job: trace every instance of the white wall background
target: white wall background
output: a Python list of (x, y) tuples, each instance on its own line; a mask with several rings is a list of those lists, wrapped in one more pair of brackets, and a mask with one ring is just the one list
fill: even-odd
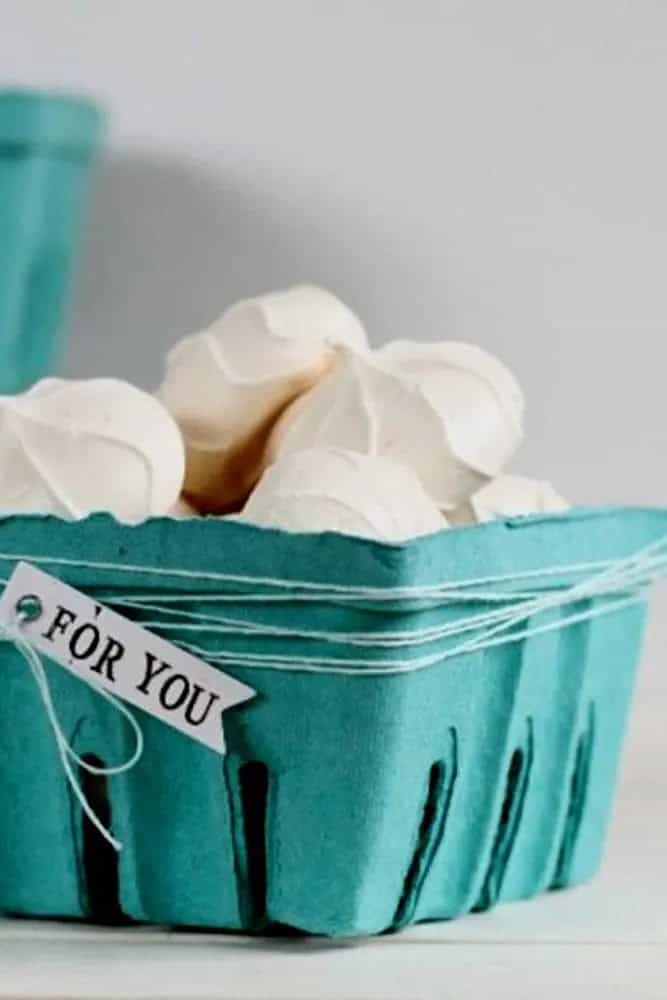
[[(667, 124), (667, 6), (660, 0), (440, 0), (187, 0), (118, 0), (104, 4), (75, 0), (0, 0), (0, 73), (6, 82), (84, 89), (108, 104), (112, 118), (107, 156), (98, 176), (73, 311), (67, 372), (122, 374), (150, 386), (159, 381), (163, 351), (180, 335), (202, 325), (244, 294), (307, 279), (330, 286), (360, 312), (377, 342), (396, 336), (469, 338), (500, 354), (519, 374), (528, 396), (527, 440), (516, 467), (550, 479), (576, 502), (667, 503), (667, 438), (664, 385), (667, 368)], [(640, 720), (646, 746), (658, 748), (664, 708), (656, 701), (667, 634), (654, 628)]]

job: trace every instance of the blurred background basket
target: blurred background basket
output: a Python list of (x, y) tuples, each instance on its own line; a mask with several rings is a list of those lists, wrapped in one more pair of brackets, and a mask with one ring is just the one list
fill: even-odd
[(103, 121), (99, 108), (85, 99), (12, 89), (0, 94), (0, 394), (20, 391), (53, 369), (61, 346), (63, 318), (73, 258), (90, 171), (101, 140)]
[[(216, 927), (262, 933), (278, 927), (329, 935), (369, 935), (424, 920), (443, 919), (580, 882), (594, 874), (600, 861), (644, 621), (644, 602), (407, 673), (373, 674), (374, 661), (404, 654), (373, 644), (362, 649), (292, 634), (295, 630), (340, 633), (417, 629), (472, 613), (469, 605), (421, 602), (291, 598), (258, 578), (272, 577), (330, 587), (405, 588), (521, 573), (545, 593), (572, 583), (569, 567), (594, 566), (631, 555), (667, 532), (667, 511), (608, 509), (512, 520), (440, 533), (405, 545), (388, 545), (330, 534), (298, 536), (217, 519), (155, 519), (136, 526), (121, 525), (103, 514), (72, 524), (44, 516), (0, 519), (1, 577), (9, 577), (15, 552), (136, 619), (176, 642), (194, 641), (192, 632), (179, 631), (178, 609), (270, 625), (274, 634), (227, 634), (205, 629), (194, 639), (211, 663), (223, 651), (233, 658), (222, 667), (258, 691), (255, 699), (223, 715), (228, 754), (223, 758), (158, 720), (137, 712), (145, 737), (144, 755), (130, 772), (105, 780), (81, 773), (88, 800), (125, 846), (118, 856), (83, 816), (63, 773), (39, 694), (25, 663), (10, 643), (0, 644), (0, 816), (0, 910), (15, 914)], [(128, 758), (133, 744), (127, 724), (93, 689), (56, 665), (46, 663), (52, 694), (65, 732), (77, 752), (107, 766)], [(358, 658), (363, 653), (369, 671), (308, 673), (299, 668), (299, 656)], [(595, 610), (596, 597), (543, 613), (523, 625), (558, 625), (571, 615)], [(249, 652), (292, 658), (287, 669), (258, 668), (240, 661)], [(128, 596), (155, 605), (144, 612), (122, 605)], [(213, 579), (220, 573), (237, 575), (236, 583)]]

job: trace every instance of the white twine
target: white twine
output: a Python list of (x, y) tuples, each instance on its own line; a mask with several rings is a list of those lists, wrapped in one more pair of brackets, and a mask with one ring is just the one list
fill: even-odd
[[(246, 666), (302, 669), (307, 666), (328, 670), (344, 669), (345, 673), (373, 668), (376, 672), (421, 669), (471, 649), (480, 650), (487, 644), (498, 645), (497, 635), (507, 633), (503, 641), (517, 641), (514, 626), (543, 613), (579, 601), (621, 594), (627, 604), (638, 603), (638, 593), (667, 571), (667, 534), (645, 547), (623, 559), (554, 566), (513, 574), (498, 575), (422, 587), (382, 588), (350, 587), (266, 577), (251, 577), (222, 573), (201, 573), (181, 569), (1, 553), (0, 560), (20, 560), (82, 568), (223, 581), (252, 582), (283, 589), (282, 599), (302, 599), (307, 588), (315, 588), (319, 602), (328, 598), (336, 603), (341, 596), (366, 598), (409, 593), (414, 599), (439, 593), (440, 603), (456, 605), (459, 600), (498, 603), (499, 607), (421, 629), (341, 631), (284, 626), (169, 607), (170, 603), (196, 601), (211, 604), (225, 597), (241, 603), (263, 601), (272, 596), (264, 593), (230, 595), (210, 594), (108, 594), (107, 603), (144, 612), (156, 612), (170, 617), (142, 620), (144, 628), (184, 635), (191, 632), (258, 638), (319, 641), (351, 647), (400, 649), (449, 640), (479, 632), (477, 637), (434, 655), (406, 660), (352, 660), (348, 658), (304, 657), (209, 650), (181, 641), (181, 646), (212, 661), (233, 662)], [(595, 566), (599, 571), (577, 584), (565, 585), (550, 591), (541, 590), (462, 594), (457, 591), (496, 582), (512, 583), (522, 578), (580, 573)], [(577, 614), (576, 622), (609, 613), (609, 605), (599, 604)], [(520, 633), (522, 639), (545, 629), (542, 624)], [(573, 620), (565, 616), (548, 628), (565, 627)], [(625, 605), (615, 601), (614, 611)], [(286, 588), (299, 588), (288, 593)]]
[[(219, 573), (210, 573), (151, 566), (79, 560), (57, 557), (0, 553), (0, 561), (24, 561), (134, 574), (154, 574), (197, 580), (254, 583), (285, 590), (284, 599), (301, 599), (310, 587), (316, 590), (318, 600), (338, 600), (341, 596), (376, 599), (408, 594), (417, 599), (438, 594), (441, 604), (456, 604), (461, 597), (465, 600), (501, 603), (501, 607), (420, 629), (357, 631), (335, 631), (297, 628), (165, 607), (165, 603), (193, 600), (208, 603), (230, 596), (237, 602), (264, 601), (272, 595), (254, 593), (242, 595), (199, 594), (141, 595), (109, 595), (108, 602), (118, 607), (167, 614), (168, 618), (141, 621), (144, 627), (167, 632), (310, 640), (357, 647), (403, 648), (454, 639), (473, 633), (480, 634), (436, 654), (404, 660), (369, 660), (334, 657), (307, 657), (210, 650), (180, 640), (183, 647), (214, 662), (230, 662), (249, 667), (339, 670), (346, 673), (372, 670), (376, 672), (422, 669), (462, 653), (529, 637), (533, 634), (603, 615), (645, 599), (642, 592), (658, 576), (667, 572), (667, 534), (623, 559), (551, 566), (541, 569), (423, 586), (392, 588), (346, 587), (309, 581)], [(579, 583), (546, 591), (476, 593), (462, 595), (458, 592), (491, 583), (512, 583), (520, 579), (582, 573), (594, 566), (599, 571)], [(517, 632), (514, 626), (544, 613), (579, 601), (603, 598), (621, 593), (621, 601), (598, 603), (572, 616)]]
[[(663, 551), (656, 559), (664, 565), (667, 560), (667, 534), (630, 556), (620, 560), (614, 559), (555, 565), (524, 571), (424, 585), (389, 587), (354, 586), (269, 576), (257, 576), (136, 564), (80, 560), (63, 557), (40, 556), (32, 554), (0, 553), (0, 561), (12, 563), (22, 561), (45, 565), (55, 565), (76, 568), (185, 579), (195, 582), (208, 582), (272, 588), (286, 592), (282, 594), (249, 593), (206, 595), (206, 601), (325, 600), (344, 599), (382, 601), (439, 599), (445, 601), (456, 600), (506, 601), (515, 596), (512, 592), (497, 592), (491, 591), (469, 595), (460, 592), (492, 584), (506, 584), (524, 580), (602, 572), (625, 566), (641, 557), (647, 570), (653, 561), (651, 553)], [(201, 601), (202, 594), (159, 595), (162, 601)]]
[(82, 758), (73, 748), (63, 730), (54, 705), (44, 665), (38, 652), (21, 631), (21, 626), (27, 617), (18, 612), (14, 623), (0, 625), (0, 639), (12, 642), (27, 664), (35, 681), (51, 727), (62, 766), (68, 782), (87, 817), (103, 838), (117, 851), (122, 851), (122, 844), (101, 821), (89, 803), (82, 788), (77, 774), (72, 766), (72, 762), (78, 767), (92, 774), (107, 777), (118, 775), (131, 770), (142, 756), (144, 744), (143, 732), (130, 710), (112, 694), (104, 689), (93, 685), (96, 692), (107, 700), (131, 725), (135, 738), (135, 750), (127, 760), (118, 765), (99, 767)]
[[(210, 604), (221, 596), (216, 594), (181, 595), (109, 595), (109, 601), (116, 606), (161, 613), (169, 618), (141, 620), (143, 626), (156, 631), (295, 640), (311, 640), (355, 647), (405, 648), (452, 639), (479, 632), (479, 636), (432, 655), (404, 660), (371, 660), (334, 657), (309, 657), (210, 650), (181, 640), (182, 647), (212, 662), (233, 663), (247, 667), (303, 670), (307, 668), (344, 673), (368, 672), (383, 673), (422, 669), (466, 652), (527, 638), (535, 634), (605, 615), (644, 600), (644, 591), (655, 578), (667, 572), (667, 534), (624, 559), (565, 566), (546, 567), (543, 571), (528, 571), (528, 575), (552, 575), (592, 566), (603, 567), (601, 571), (578, 583), (551, 591), (510, 592), (493, 596), (503, 606), (421, 629), (358, 631), (335, 631), (299, 628), (164, 607), (165, 602), (181, 601), (186, 598)], [(595, 605), (572, 616), (517, 632), (514, 626), (546, 612), (585, 600), (600, 599), (621, 594), (620, 600)], [(426, 588), (430, 594), (439, 587), (442, 603), (456, 603), (460, 595), (450, 593), (448, 587), (469, 587), (494, 581), (512, 582), (523, 574), (507, 575), (462, 581), (458, 584), (438, 584)], [(87, 568), (100, 566), (133, 572), (154, 573), (156, 568), (67, 560), (67, 564)], [(312, 585), (306, 581), (293, 582), (266, 577), (262, 580), (283, 588), (291, 585), (302, 588)], [(267, 594), (233, 595), (236, 602), (263, 601)], [(356, 595), (380, 592), (374, 588), (347, 588)], [(421, 597), (425, 588), (400, 588)], [(237, 575), (213, 574), (219, 578), (239, 580)], [(335, 600), (341, 595), (338, 586), (328, 595)], [(464, 599), (484, 603), (484, 597), (476, 595)], [(177, 569), (176, 575), (188, 574), (198, 579), (199, 575)], [(172, 570), (157, 568), (158, 572), (170, 575)], [(324, 600), (324, 592), (320, 592), (317, 600)], [(395, 595), (396, 587), (386, 591)]]
[[(637, 595), (585, 610), (554, 621), (501, 635), (485, 635), (432, 655), (404, 660), (389, 659), (383, 660), (352, 659), (337, 657), (304, 657), (296, 655), (254, 654), (208, 650), (190, 643), (178, 642), (182, 648), (208, 662), (259, 669), (281, 670), (292, 672), (323, 673), (359, 676), (376, 675), (380, 676), (412, 672), (436, 666), (454, 657), (473, 652), (479, 652), (496, 646), (509, 644), (547, 632), (557, 630), (628, 608), (646, 601), (646, 594)], [(502, 626), (510, 629), (515, 622), (511, 622)]]

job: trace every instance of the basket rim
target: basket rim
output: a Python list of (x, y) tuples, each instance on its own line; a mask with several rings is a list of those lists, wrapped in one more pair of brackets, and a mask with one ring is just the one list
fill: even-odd
[(11, 559), (50, 563), (52, 572), (84, 584), (92, 577), (129, 581), (127, 567), (143, 567), (134, 577), (137, 584), (149, 582), (169, 590), (186, 589), (208, 592), (221, 588), (214, 576), (224, 574), (288, 581), (292, 586), (303, 580), (319, 585), (389, 588), (453, 583), (487, 575), (527, 572), (549, 567), (627, 557), (667, 533), (667, 508), (613, 506), (600, 508), (578, 508), (553, 514), (532, 515), (449, 529), (399, 544), (332, 533), (295, 533), (217, 517), (191, 518), (155, 517), (136, 524), (121, 523), (110, 514), (99, 513), (74, 522), (52, 515), (29, 514), (0, 516), (0, 571), (8, 569)]

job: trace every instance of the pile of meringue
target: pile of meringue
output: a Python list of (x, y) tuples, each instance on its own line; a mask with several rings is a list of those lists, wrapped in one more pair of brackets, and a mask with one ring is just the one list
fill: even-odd
[(466, 343), (396, 341), (372, 351), (360, 320), (338, 298), (318, 287), (301, 286), (239, 302), (207, 329), (183, 339), (168, 355), (164, 380), (154, 396), (117, 379), (44, 379), (22, 395), (0, 397), (0, 515), (35, 513), (78, 519), (99, 511), (111, 512), (121, 521), (136, 522), (155, 516), (226, 516), (260, 525), (305, 532), (331, 531), (397, 542), (459, 525), (524, 514), (559, 511), (569, 506), (548, 483), (502, 473), (522, 437), (523, 396), (515, 377), (499, 360), (480, 348)]

